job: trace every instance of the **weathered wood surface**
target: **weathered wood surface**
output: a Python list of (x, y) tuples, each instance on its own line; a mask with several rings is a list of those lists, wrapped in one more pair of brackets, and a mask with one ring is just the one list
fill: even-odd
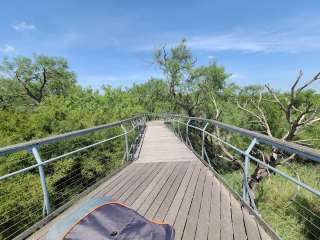
[(163, 221), (174, 226), (176, 233), (176, 239), (218, 240), (231, 239), (249, 239), (260, 240), (271, 239), (255, 219), (214, 176), (184, 145), (161, 122), (150, 122), (148, 126), (139, 159), (125, 168), (116, 175), (101, 185), (87, 196), (29, 238), (38, 239), (46, 233), (51, 225), (62, 218), (66, 214), (78, 207), (86, 200), (93, 197), (108, 195), (134, 209), (143, 215), (150, 219)]
[(139, 158), (136, 162), (163, 162), (192, 161), (199, 161), (194, 154), (192, 154), (188, 148), (175, 136), (173, 132), (168, 129), (161, 121), (155, 121), (151, 122), (148, 122), (146, 131), (147, 133), (144, 138), (143, 144)]

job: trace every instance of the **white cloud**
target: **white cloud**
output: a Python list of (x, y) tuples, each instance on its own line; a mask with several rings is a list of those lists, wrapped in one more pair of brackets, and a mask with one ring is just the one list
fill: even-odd
[(242, 74), (231, 74), (232, 75), (228, 78), (235, 80), (233, 79), (245, 79), (245, 76)]
[(36, 28), (36, 26), (34, 24), (28, 23), (25, 21), (19, 21), (12, 25), (12, 28), (17, 31), (35, 30)]
[(0, 52), (7, 53), (14, 52), (16, 50), (13, 46), (6, 44), (2, 47), (0, 47)]
[[(167, 47), (171, 47), (177, 45), (183, 38), (187, 38), (187, 44), (191, 49), (208, 52), (227, 51), (234, 51), (248, 53), (269, 53), (273, 52), (294, 53), (305, 52), (320, 51), (320, 16), (314, 16), (310, 17), (302, 16), (298, 16), (294, 18), (279, 20), (276, 22), (270, 22), (268, 26), (264, 25), (245, 26), (234, 29), (230, 29), (223, 32), (219, 32), (208, 34), (203, 34), (191, 35), (180, 33), (180, 36), (173, 32), (171, 40), (165, 42)], [(143, 45), (137, 48), (138, 51), (153, 51), (157, 46), (161, 46), (159, 39), (152, 44)], [(164, 39), (160, 37), (164, 42)]]
[(266, 53), (273, 52), (286, 52), (293, 53), (311, 51), (320, 50), (320, 34), (281, 33), (263, 32), (248, 32), (242, 31), (240, 32), (233, 32), (226, 34), (202, 36), (189, 38), (188, 44), (192, 49), (206, 51), (231, 51), (254, 52), (262, 52)]

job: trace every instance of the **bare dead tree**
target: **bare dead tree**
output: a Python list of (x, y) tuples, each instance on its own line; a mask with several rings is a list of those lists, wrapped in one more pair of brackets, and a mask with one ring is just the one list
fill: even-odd
[[(266, 115), (263, 110), (261, 105), (263, 98), (262, 99), (262, 94), (260, 91), (258, 100), (256, 103), (251, 97), (250, 101), (251, 107), (256, 111), (250, 110), (244, 106), (241, 106), (239, 102), (237, 100), (237, 104), (239, 108), (248, 114), (252, 116), (257, 120), (252, 122), (255, 123), (264, 129), (266, 131), (264, 131), (267, 135), (273, 137), (270, 126), (267, 119)], [(245, 104), (248, 105), (248, 104), (249, 103)]]
[[(287, 122), (288, 129), (284, 135), (279, 137), (285, 141), (292, 141), (303, 145), (307, 145), (311, 146), (312, 142), (320, 140), (318, 139), (308, 139), (298, 140), (296, 139), (301, 131), (308, 126), (312, 126), (318, 122), (320, 122), (320, 108), (311, 103), (311, 101), (305, 100), (299, 104), (298, 99), (303, 92), (308, 87), (313, 83), (320, 79), (320, 72), (316, 74), (313, 78), (305, 83), (300, 88), (298, 86), (303, 76), (303, 72), (300, 70), (297, 78), (290, 89), (289, 97), (285, 98), (280, 98), (276, 92), (268, 85), (265, 85), (266, 89), (273, 99), (272, 101), (277, 105), (284, 115)], [(263, 132), (269, 136), (273, 136), (272, 133), (271, 128), (268, 122), (267, 115), (261, 105), (262, 101), (270, 101), (264, 98), (260, 92), (258, 100), (250, 99), (250, 109), (247, 104), (243, 106), (238, 102), (237, 104), (240, 109), (257, 120), (254, 122), (259, 125), (263, 130)], [(267, 163), (275, 167), (277, 165), (294, 159), (295, 155), (293, 154), (288, 156), (276, 148), (273, 148), (271, 153), (264, 153), (262, 158)], [(268, 170), (263, 165), (258, 165), (250, 178), (249, 183), (251, 190), (264, 178), (270, 174)]]
[[(236, 163), (236, 164), (242, 168), (244, 167), (242, 161), (229, 151), (227, 147), (221, 142), (220, 141), (216, 141), (215, 143), (219, 148), (222, 152), (222, 154), (219, 154), (218, 157), (227, 161)], [(218, 104), (214, 95), (212, 92), (207, 91), (207, 95), (208, 95), (210, 100), (213, 105), (214, 110), (214, 114), (213, 119), (217, 121), (221, 121), (221, 117), (222, 111)], [(219, 139), (223, 139), (227, 141), (231, 139), (231, 133), (226, 133), (222, 134), (220, 128), (216, 126), (214, 126), (214, 133)], [(207, 141), (211, 140), (211, 145), (213, 145), (212, 138), (209, 136), (207, 136)]]

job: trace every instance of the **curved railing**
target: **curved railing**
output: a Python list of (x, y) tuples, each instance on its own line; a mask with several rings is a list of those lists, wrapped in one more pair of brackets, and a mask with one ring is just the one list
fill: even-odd
[[(65, 208), (82, 193), (101, 181), (116, 169), (134, 159), (145, 124), (144, 116), (136, 116), (131, 118), (116, 122), (45, 138), (6, 147), (0, 149), (0, 239), (11, 239), (17, 236), (22, 239), (29, 233), (24, 231), (40, 220), (47, 221)], [(24, 191), (16, 192), (21, 186)], [(43, 202), (43, 208), (39, 205)]]
[[(316, 174), (319, 167), (320, 155), (318, 151), (224, 123), (208, 119), (184, 116), (170, 113), (154, 114), (147, 113), (117, 122), (32, 141), (7, 147), (0, 149), (0, 239), (23, 238), (40, 226), (37, 222), (44, 223), (62, 211), (78, 198), (105, 180), (114, 169), (119, 169), (129, 161), (133, 159), (147, 119), (163, 119), (173, 130), (180, 139), (213, 171), (230, 187), (237, 193), (244, 204), (250, 205), (257, 215), (261, 215), (268, 222), (276, 222), (278, 214), (285, 224), (293, 224), (289, 231), (303, 228), (305, 239), (316, 239), (320, 234), (320, 201), (319, 182), (310, 182), (301, 175), (295, 174), (296, 170), (288, 171), (280, 166), (270, 165), (261, 159), (259, 153), (270, 152), (271, 148), (279, 149), (286, 154), (295, 154), (298, 158), (305, 159), (303, 163), (313, 167), (309, 174)], [(251, 190), (249, 186), (250, 177), (258, 166), (273, 176), (260, 184), (257, 192)], [(283, 188), (283, 194), (289, 189), (291, 193), (287, 196), (282, 196), (281, 190), (264, 195), (258, 192), (274, 183), (279, 184), (279, 188)], [(237, 164), (225, 157), (222, 148), (239, 160)], [(272, 198), (272, 204), (265, 206), (263, 198)], [(289, 229), (276, 226), (272, 226), (283, 236), (289, 233), (281, 234), (282, 229)], [(287, 217), (292, 213), (296, 214), (293, 219)], [(298, 235), (283, 239), (296, 239)], [(274, 213), (273, 219), (270, 219), (270, 212)], [(277, 200), (281, 199), (281, 205)]]
[[(272, 152), (272, 149), (276, 149), (283, 154), (287, 156), (294, 154), (296, 159), (304, 159), (304, 164), (313, 169), (313, 174), (316, 175), (320, 169), (320, 152), (316, 150), (296, 144), (277, 139), (255, 132), (213, 120), (167, 113), (165, 114), (148, 114), (145, 116), (160, 118), (164, 119), (166, 123), (170, 125), (178, 137), (214, 171), (223, 178), (232, 189), (237, 191), (243, 202), (248, 203), (257, 214), (264, 216), (266, 212), (271, 211), (284, 213), (281, 208), (287, 208), (296, 214), (292, 219), (298, 219), (296, 223), (292, 224), (292, 228), (287, 228), (287, 230), (297, 228), (299, 224), (303, 226), (304, 234), (297, 233), (298, 237), (304, 236), (305, 239), (317, 239), (320, 233), (320, 186), (319, 175), (314, 177), (313, 181), (304, 181), (308, 176), (308, 171), (303, 175), (295, 175), (295, 170), (286, 171), (286, 169), (277, 166), (277, 164), (271, 165), (259, 157), (265, 152)], [(258, 192), (264, 191), (263, 187), (267, 188), (270, 181), (282, 183), (284, 188), (282, 194), (280, 190), (273, 195), (280, 194), (272, 197), (276, 199), (279, 198), (286, 203), (282, 205), (276, 202), (268, 207), (275, 207), (272, 210), (260, 209), (266, 206), (260, 196), (255, 196), (254, 191), (249, 186), (249, 181), (253, 172), (260, 170), (257, 166), (268, 172), (267, 181), (258, 184), (259, 187)], [(236, 156), (240, 161), (235, 164), (228, 156), (232, 151), (232, 156)], [(288, 216), (280, 216), (284, 223), (287, 224)], [(288, 233), (279, 234), (286, 239), (296, 239), (288, 237)], [(287, 190), (286, 187), (290, 188), (290, 196), (283, 196)], [(225, 168), (233, 164), (234, 169), (226, 171)], [(227, 150), (227, 157), (221, 149)], [(277, 176), (276, 180), (272, 180), (272, 175)], [(208, 153), (208, 149), (212, 149), (211, 154)], [(277, 228), (282, 232), (282, 227)], [(236, 165), (240, 168), (234, 167)]]

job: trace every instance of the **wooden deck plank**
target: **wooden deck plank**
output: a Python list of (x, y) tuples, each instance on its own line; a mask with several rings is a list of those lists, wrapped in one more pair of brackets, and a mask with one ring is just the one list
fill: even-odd
[(231, 213), (231, 209), (229, 192), (222, 186), (221, 187), (221, 198), (220, 211), (221, 217), (220, 215), (221, 221), (221, 239), (228, 240), (233, 240), (233, 231)]
[(186, 240), (190, 240), (194, 239), (196, 232), (197, 225), (198, 221), (201, 203), (201, 201), (203, 193), (204, 184), (206, 176), (207, 170), (205, 167), (202, 167), (201, 170), (197, 183), (194, 195), (192, 201), (186, 224), (185, 229), (183, 235), (183, 239)]
[(106, 193), (109, 193), (110, 195), (110, 191), (115, 188), (120, 188), (122, 185), (123, 184), (131, 178), (135, 176), (133, 175), (140, 169), (133, 166), (132, 167), (129, 171), (124, 171), (125, 169), (123, 171), (125, 172), (121, 174), (119, 178), (118, 178), (110, 184), (106, 186), (98, 192), (96, 193), (95, 194), (96, 197), (100, 197), (106, 195)]
[(112, 194), (113, 198), (114, 199), (119, 200), (119, 199), (127, 190), (131, 188), (131, 186), (146, 174), (148, 174), (148, 171), (149, 173), (151, 168), (151, 171), (153, 166), (151, 166), (143, 165), (134, 175), (134, 176), (130, 178), (130, 180), (125, 183), (116, 193)]
[(136, 162), (163, 162), (168, 161), (172, 162), (185, 161), (198, 161), (194, 154), (190, 154), (190, 150), (175, 136), (173, 132), (168, 129), (164, 124), (159, 121), (152, 122), (148, 122), (147, 129), (148, 134), (145, 135), (144, 142), (143, 146), (142, 146), (139, 158)]
[(175, 172), (174, 170), (177, 166), (177, 164), (173, 164), (172, 163), (173, 167), (172, 171), (169, 172), (163, 176), (163, 177), (156, 185), (151, 191), (150, 193), (142, 205), (138, 210), (138, 211), (141, 215), (145, 215), (149, 208), (152, 204), (154, 200), (157, 196), (160, 191), (165, 184)]
[(196, 233), (196, 238), (194, 239), (201, 240), (207, 240), (208, 236), (209, 225), (210, 215), (211, 202), (212, 192), (212, 174), (207, 170), (206, 174), (206, 178), (205, 180), (203, 193), (199, 215), (197, 228)]
[(131, 206), (146, 189), (151, 183), (153, 180), (159, 176), (160, 173), (160, 176), (163, 169), (164, 168), (166, 168), (166, 164), (165, 163), (161, 163), (155, 170), (153, 173), (154, 174), (149, 175), (149, 177), (138, 186), (135, 190), (128, 198), (124, 200), (124, 203), (129, 206)]
[(258, 224), (257, 224), (261, 239), (262, 240), (271, 240), (270, 236), (268, 236), (268, 235), (262, 227)]
[(196, 164), (192, 163), (189, 167), (186, 174), (185, 175), (174, 199), (172, 203), (164, 220), (164, 222), (168, 223), (173, 225), (174, 223), (181, 204), (190, 181), (192, 177), (192, 174), (195, 168)]
[(127, 185), (129, 185), (126, 191), (122, 193), (119, 193), (119, 198), (117, 195), (114, 197), (117, 197), (118, 201), (122, 202), (126, 202), (125, 201), (143, 182), (145, 182), (148, 177), (154, 173), (157, 169), (160, 164), (159, 163), (149, 166), (145, 166), (140, 174), (136, 174), (139, 175), (137, 179), (132, 180), (132, 182)]
[(103, 192), (107, 190), (108, 189), (112, 188), (112, 186), (114, 186), (120, 181), (124, 178), (122, 177), (126, 175), (130, 172), (133, 171), (133, 167), (131, 163), (130, 165), (126, 167), (115, 175), (113, 176), (105, 182), (98, 187), (95, 191), (95, 195), (98, 196), (103, 195)]
[(111, 195), (113, 198), (113, 194), (117, 193), (123, 187), (128, 183), (132, 181), (131, 180), (137, 176), (136, 174), (140, 172), (141, 168), (143, 168), (142, 164), (141, 166), (133, 168), (133, 170), (129, 172), (125, 175), (123, 177), (118, 184), (110, 186), (110, 188), (106, 188), (103, 192), (100, 192), (100, 194), (105, 195)]
[(176, 239), (182, 239), (184, 229), (187, 219), (190, 207), (194, 193), (197, 183), (201, 168), (200, 164), (196, 166), (196, 168), (193, 173), (186, 193), (184, 197), (174, 224), (174, 226), (176, 233)]
[(158, 209), (154, 219), (159, 221), (163, 221), (167, 214), (168, 210), (170, 207), (176, 194), (178, 189), (179, 189), (181, 182), (185, 175), (188, 169), (192, 168), (192, 164), (190, 163), (181, 163), (183, 164), (179, 164), (179, 169), (181, 166), (181, 169), (174, 182), (170, 188), (167, 194), (163, 200), (163, 201)]
[(221, 196), (221, 189), (220, 182), (214, 177), (210, 180), (212, 181), (211, 200), (210, 216), (209, 225), (210, 226), (208, 234), (208, 239), (219, 240), (220, 240), (221, 227), (221, 216), (220, 212)]
[(242, 208), (246, 230), (248, 240), (261, 240), (258, 228), (256, 222), (253, 217), (253, 216), (249, 214), (248, 210), (244, 208)]
[(168, 179), (164, 186), (163, 186), (159, 192), (148, 210), (145, 214), (145, 218), (146, 217), (149, 219), (153, 219), (157, 211), (165, 198), (173, 185), (174, 185), (176, 178), (184, 172), (186, 168), (185, 164), (181, 165), (182, 164), (177, 164), (176, 170), (174, 171)]
[(160, 185), (161, 183), (161, 181), (165, 181), (166, 179), (171, 173), (175, 167), (175, 165), (170, 163), (171, 164), (167, 163), (166, 165), (148, 186), (142, 193), (134, 202), (131, 206), (132, 206), (133, 209), (138, 210), (143, 204), (149, 196), (155, 187)]
[(232, 216), (232, 220), (234, 235), (234, 240), (246, 240), (247, 238), (245, 230), (244, 221), (243, 215), (240, 203), (230, 194), (231, 204)]

